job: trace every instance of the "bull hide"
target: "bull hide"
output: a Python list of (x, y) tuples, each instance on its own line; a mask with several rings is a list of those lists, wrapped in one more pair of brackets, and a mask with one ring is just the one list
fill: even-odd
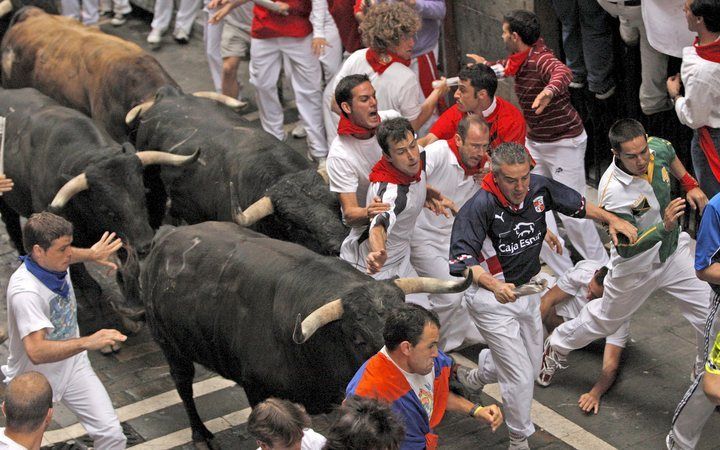
[[(346, 385), (363, 362), (381, 348), (385, 313), (390, 308), (403, 302), (406, 295), (391, 281), (376, 281), (337, 258), (318, 255), (296, 244), (275, 240), (231, 223), (221, 222), (206, 222), (196, 225), (176, 228), (164, 227), (158, 231), (142, 272), (143, 297), (148, 325), (167, 358), (174, 381), (189, 413), (195, 442), (209, 440), (212, 436), (197, 416), (192, 398), (193, 362), (197, 362), (225, 377), (237, 381), (244, 389), (252, 406), (270, 396), (286, 398), (303, 404), (310, 413), (324, 412), (342, 400)], [(342, 318), (319, 329), (306, 343), (300, 345), (293, 343), (293, 329), (297, 315), (304, 318), (321, 306), (340, 297), (344, 310)]]
[[(119, 275), (128, 283), (122, 288), (130, 305), (139, 305), (139, 293), (136, 285), (139, 272), (132, 249), (136, 248), (142, 253), (149, 249), (153, 234), (148, 222), (142, 177), (142, 164), (131, 145), (122, 146), (114, 141), (88, 117), (77, 111), (60, 106), (56, 102), (33, 89), (27, 88), (16, 90), (0, 90), (0, 115), (6, 117), (6, 135), (4, 157), (4, 173), (15, 181), (14, 189), (0, 197), (0, 211), (12, 241), (20, 253), (24, 254), (19, 219), (47, 209), (60, 189), (69, 180), (84, 172), (88, 188), (72, 196), (64, 207), (54, 211), (70, 221), (74, 228), (74, 246), (88, 247), (95, 243), (105, 231), (115, 231), (125, 242), (125, 263)], [(80, 264), (71, 267), (74, 283), (79, 293), (95, 304), (101, 288), (86, 273)]]
[(11, 27), (2, 40), (2, 85), (6, 88), (33, 87), (52, 97), (63, 105), (77, 109), (92, 117), (106, 129), (112, 138), (120, 142), (127, 140), (128, 132), (124, 121), (126, 112), (137, 104), (152, 98), (159, 87), (169, 85), (179, 88), (177, 84), (155, 59), (135, 44), (104, 33), (96, 28), (84, 26), (72, 18), (47, 14), (39, 8), (27, 7), (15, 13)]
[[(136, 124), (136, 141), (138, 148), (154, 148), (182, 155), (190, 154), (198, 148), (203, 148), (199, 164), (182, 169), (162, 167), (162, 183), (171, 201), (170, 215), (191, 224), (211, 220), (232, 221), (235, 212), (231, 206), (235, 204), (244, 209), (267, 194), (272, 200), (274, 213), (257, 224), (256, 229), (274, 238), (296, 242), (322, 254), (339, 254), (340, 245), (349, 231), (342, 223), (338, 200), (307, 160), (285, 144), (264, 131), (260, 126), (244, 120), (231, 110), (215, 101), (189, 96), (169, 87), (159, 89), (152, 107), (143, 114)], [(163, 200), (153, 199), (151, 204), (165, 204)]]

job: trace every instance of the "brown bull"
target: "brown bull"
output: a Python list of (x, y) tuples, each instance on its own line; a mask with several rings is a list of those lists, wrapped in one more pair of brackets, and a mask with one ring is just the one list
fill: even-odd
[(20, 10), (13, 19), (12, 25), (2, 42), (2, 85), (6, 88), (34, 87), (65, 105), (82, 111), (103, 125), (112, 137), (121, 142), (127, 139), (125, 116), (131, 108), (153, 97), (158, 89), (164, 85), (179, 86), (157, 61), (135, 44), (104, 33), (94, 28), (85, 26), (70, 18), (48, 14), (37, 8), (31, 7)]

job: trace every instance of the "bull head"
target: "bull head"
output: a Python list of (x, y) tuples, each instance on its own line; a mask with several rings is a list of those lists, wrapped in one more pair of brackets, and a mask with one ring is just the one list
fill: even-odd
[[(293, 332), (293, 341), (297, 344), (302, 344), (308, 340), (318, 329), (331, 322), (341, 319), (344, 311), (342, 304), (342, 299), (336, 299), (322, 306), (314, 311), (303, 320), (301, 314), (298, 314)], [(425, 277), (407, 278), (399, 278), (393, 281), (406, 295), (417, 293), (442, 294), (463, 292), (469, 287), (472, 282), (472, 273), (469, 271), (466, 277), (463, 281), (451, 281)]]
[[(158, 164), (176, 166), (183, 166), (195, 162), (199, 158), (200, 152), (200, 148), (191, 155), (176, 155), (169, 153), (157, 151), (142, 151), (135, 154), (140, 160), (143, 166)], [(87, 178), (85, 173), (81, 173), (70, 180), (59, 190), (50, 204), (50, 208), (59, 209), (63, 208), (74, 195), (89, 188)]]

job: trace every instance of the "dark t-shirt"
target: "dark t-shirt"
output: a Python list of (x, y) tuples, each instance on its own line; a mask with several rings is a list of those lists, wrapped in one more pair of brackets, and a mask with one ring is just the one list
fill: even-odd
[(540, 271), (539, 255), (546, 231), (545, 212), (551, 209), (572, 217), (581, 218), (585, 216), (585, 198), (576, 191), (560, 183), (539, 175), (531, 174), (529, 191), (520, 209), (516, 211), (503, 207), (499, 200), (491, 193), (482, 189), (464, 205), (455, 219), (452, 231), (450, 253), (450, 274), (460, 277), (464, 269), (478, 264), (483, 258), (481, 251), (486, 237), (490, 239), (504, 274), (505, 281), (516, 285), (525, 284)]

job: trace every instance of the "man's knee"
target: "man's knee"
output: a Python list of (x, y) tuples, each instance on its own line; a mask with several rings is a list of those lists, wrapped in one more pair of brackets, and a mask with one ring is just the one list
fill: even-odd
[(224, 77), (236, 77), (239, 65), (239, 57), (228, 57), (223, 59), (222, 71)]

